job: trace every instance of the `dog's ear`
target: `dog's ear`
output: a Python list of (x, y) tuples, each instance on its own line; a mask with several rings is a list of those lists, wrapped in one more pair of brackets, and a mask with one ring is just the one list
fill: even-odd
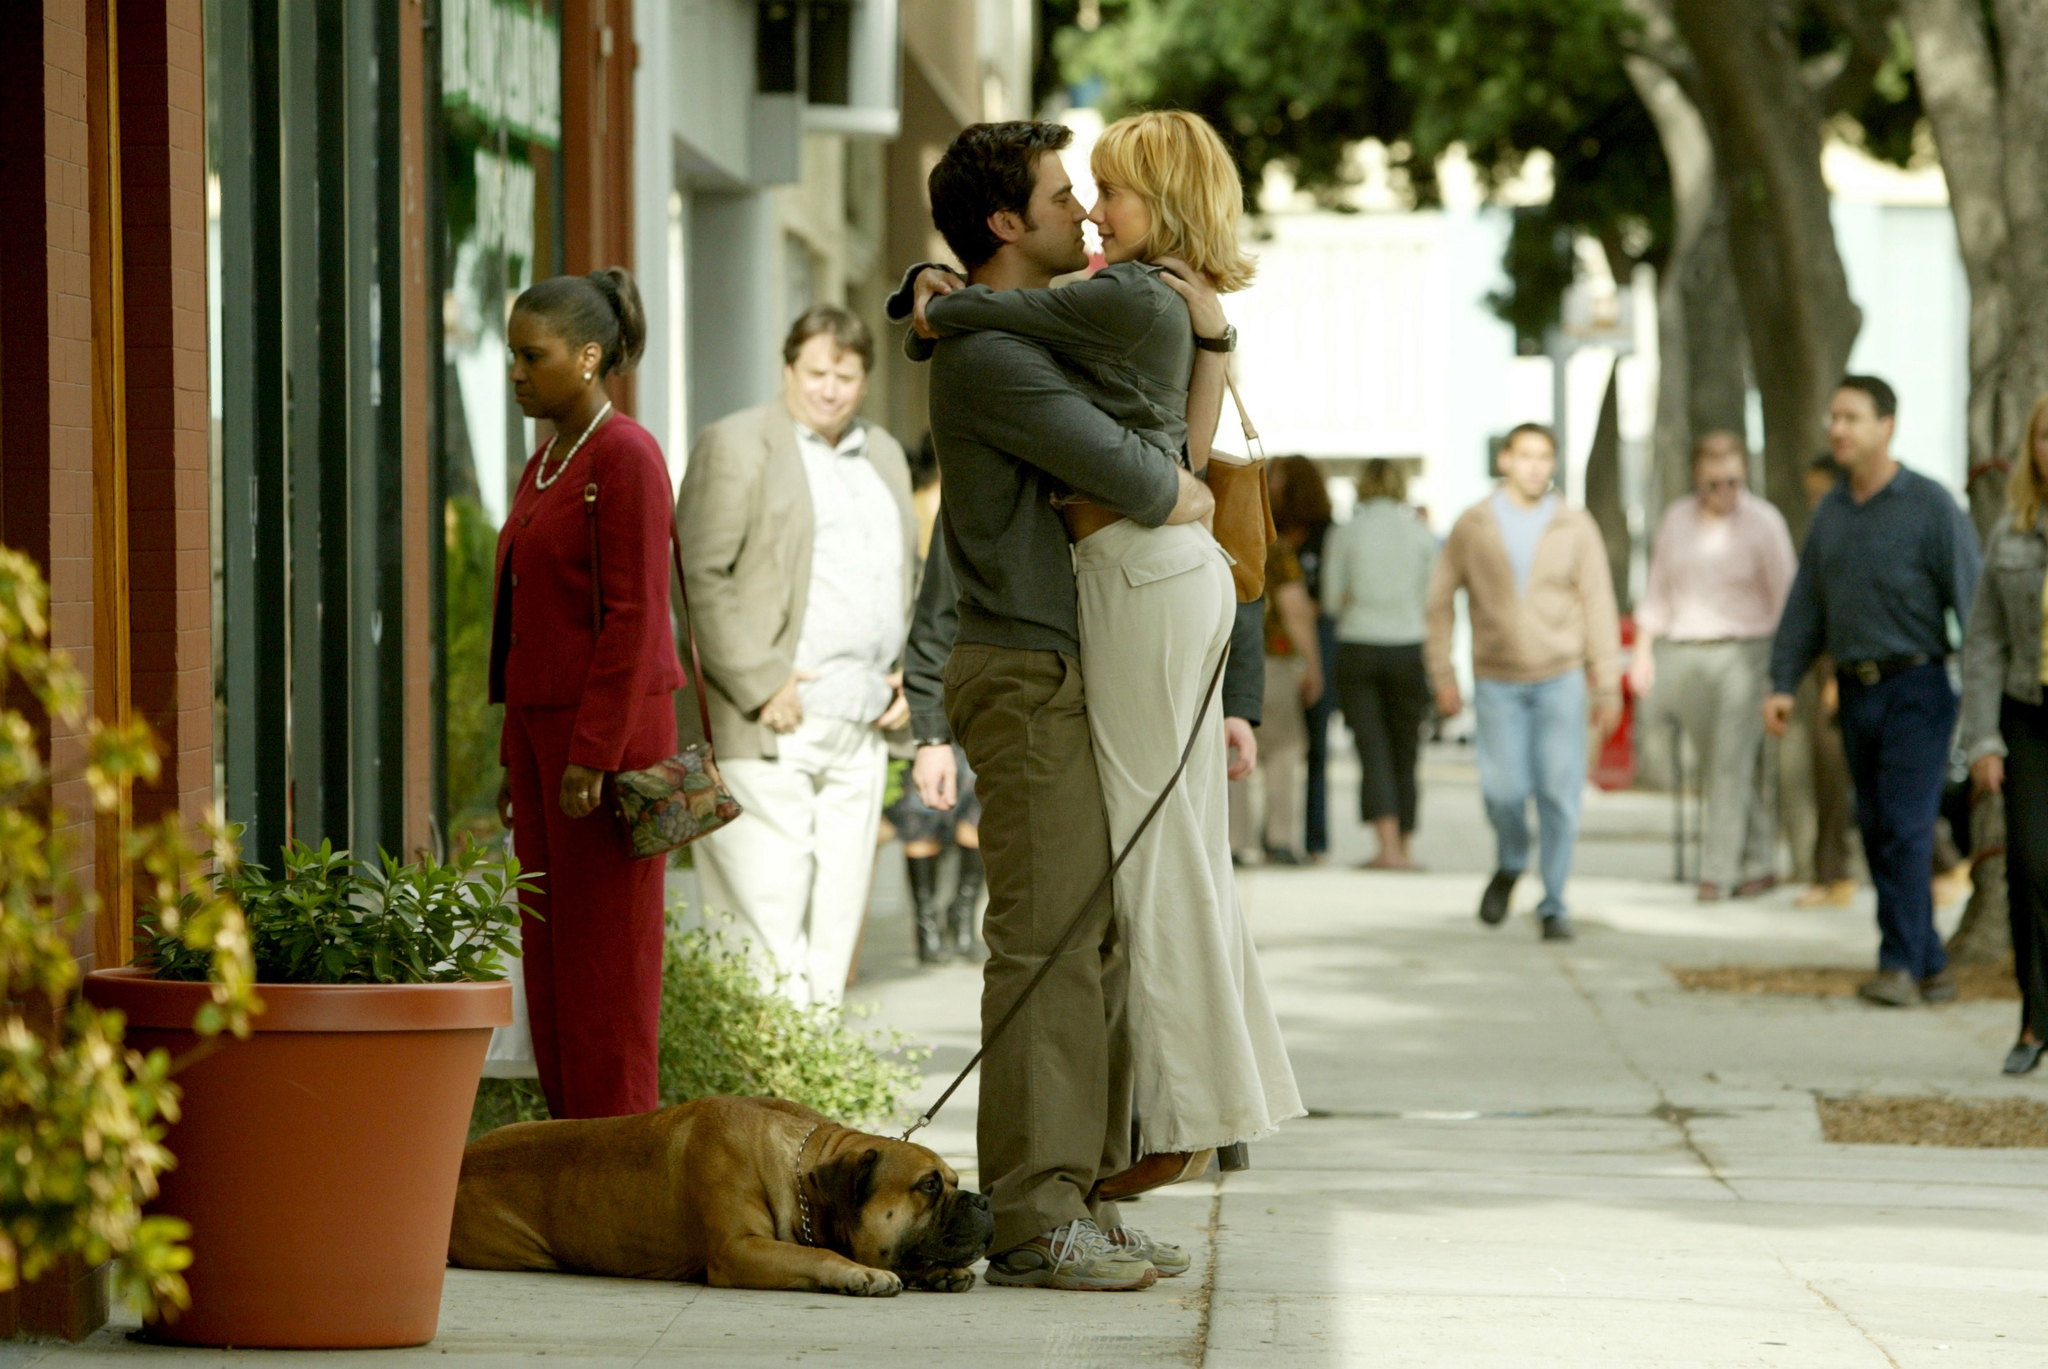
[(858, 1152), (843, 1153), (812, 1171), (814, 1181), (832, 1214), (834, 1220), (850, 1233), (856, 1224), (860, 1210), (872, 1195), (876, 1173), (881, 1157), (879, 1149), (871, 1147)]

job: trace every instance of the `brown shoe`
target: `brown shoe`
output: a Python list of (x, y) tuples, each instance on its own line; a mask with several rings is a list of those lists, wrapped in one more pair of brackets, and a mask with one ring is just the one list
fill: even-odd
[(1767, 874), (1741, 883), (1734, 891), (1734, 897), (1741, 899), (1747, 899), (1759, 897), (1777, 888), (1778, 880), (1776, 876)]
[(1206, 1169), (1215, 1152), (1212, 1148), (1199, 1151), (1175, 1153), (1157, 1153), (1143, 1156), (1128, 1168), (1098, 1181), (1089, 1195), (1092, 1201), (1119, 1201), (1162, 1187), (1197, 1177)]
[(1794, 906), (1801, 908), (1847, 906), (1852, 902), (1856, 886), (1853, 880), (1842, 880), (1826, 883), (1816, 883), (1794, 899)]
[(1696, 894), (1697, 901), (1701, 903), (1716, 903), (1722, 901), (1724, 894), (1720, 885), (1711, 882), (1703, 881), (1698, 884)]
[(1954, 1002), (1958, 996), (1959, 988), (1953, 969), (1945, 968), (1934, 974), (1921, 979), (1918, 986), (1922, 1000), (1928, 1004)]

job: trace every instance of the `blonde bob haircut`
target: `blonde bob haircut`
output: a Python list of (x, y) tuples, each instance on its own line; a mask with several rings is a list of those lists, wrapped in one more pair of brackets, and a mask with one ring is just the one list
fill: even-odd
[(1096, 142), (1090, 160), (1094, 179), (1137, 195), (1151, 211), (1152, 229), (1138, 254), (1142, 260), (1174, 255), (1210, 277), (1222, 293), (1240, 290), (1250, 284), (1257, 266), (1240, 248), (1237, 229), (1243, 212), (1243, 189), (1238, 170), (1221, 138), (1204, 119), (1183, 111), (1151, 111), (1128, 116), (1109, 125)]
[(2048, 422), (2048, 394), (2043, 394), (2033, 403), (2024, 432), (2024, 437), (2009, 475), (2008, 502), (2013, 515), (2013, 528), (2018, 531), (2031, 530), (2037, 525), (2043, 512), (2044, 492), (2034, 456), (2035, 446), (2044, 424)]

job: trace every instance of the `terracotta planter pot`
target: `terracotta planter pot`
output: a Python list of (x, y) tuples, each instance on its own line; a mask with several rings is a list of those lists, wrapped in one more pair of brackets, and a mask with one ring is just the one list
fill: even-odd
[[(176, 1161), (150, 1211), (180, 1216), (192, 1225), (191, 1308), (151, 1332), (165, 1340), (209, 1346), (338, 1348), (418, 1345), (434, 1338), (461, 1156), (491, 1028), (512, 1019), (508, 982), (435, 985), (259, 985), (266, 1006), (249, 1041), (224, 1043), (180, 1072), (181, 1116), (165, 1140)], [(188, 1027), (208, 992), (207, 985), (155, 980), (146, 969), (95, 971), (85, 978), (88, 1001), (126, 1014), (128, 1042), (144, 1052), (161, 1046), (175, 1058), (198, 1044)]]

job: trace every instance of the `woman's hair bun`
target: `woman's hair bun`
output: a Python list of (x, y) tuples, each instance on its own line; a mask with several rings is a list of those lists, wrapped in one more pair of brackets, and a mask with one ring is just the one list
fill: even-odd
[(625, 374), (633, 370), (644, 351), (647, 329), (643, 303), (635, 279), (625, 267), (609, 266), (593, 271), (585, 277), (603, 297), (617, 320), (618, 336), (616, 350), (608, 359), (607, 372)]
[(646, 338), (646, 321), (640, 293), (630, 271), (614, 265), (582, 276), (555, 276), (536, 283), (520, 294), (513, 308), (540, 319), (573, 350), (594, 343), (601, 349), (600, 373), (605, 375), (630, 373), (643, 352)]

